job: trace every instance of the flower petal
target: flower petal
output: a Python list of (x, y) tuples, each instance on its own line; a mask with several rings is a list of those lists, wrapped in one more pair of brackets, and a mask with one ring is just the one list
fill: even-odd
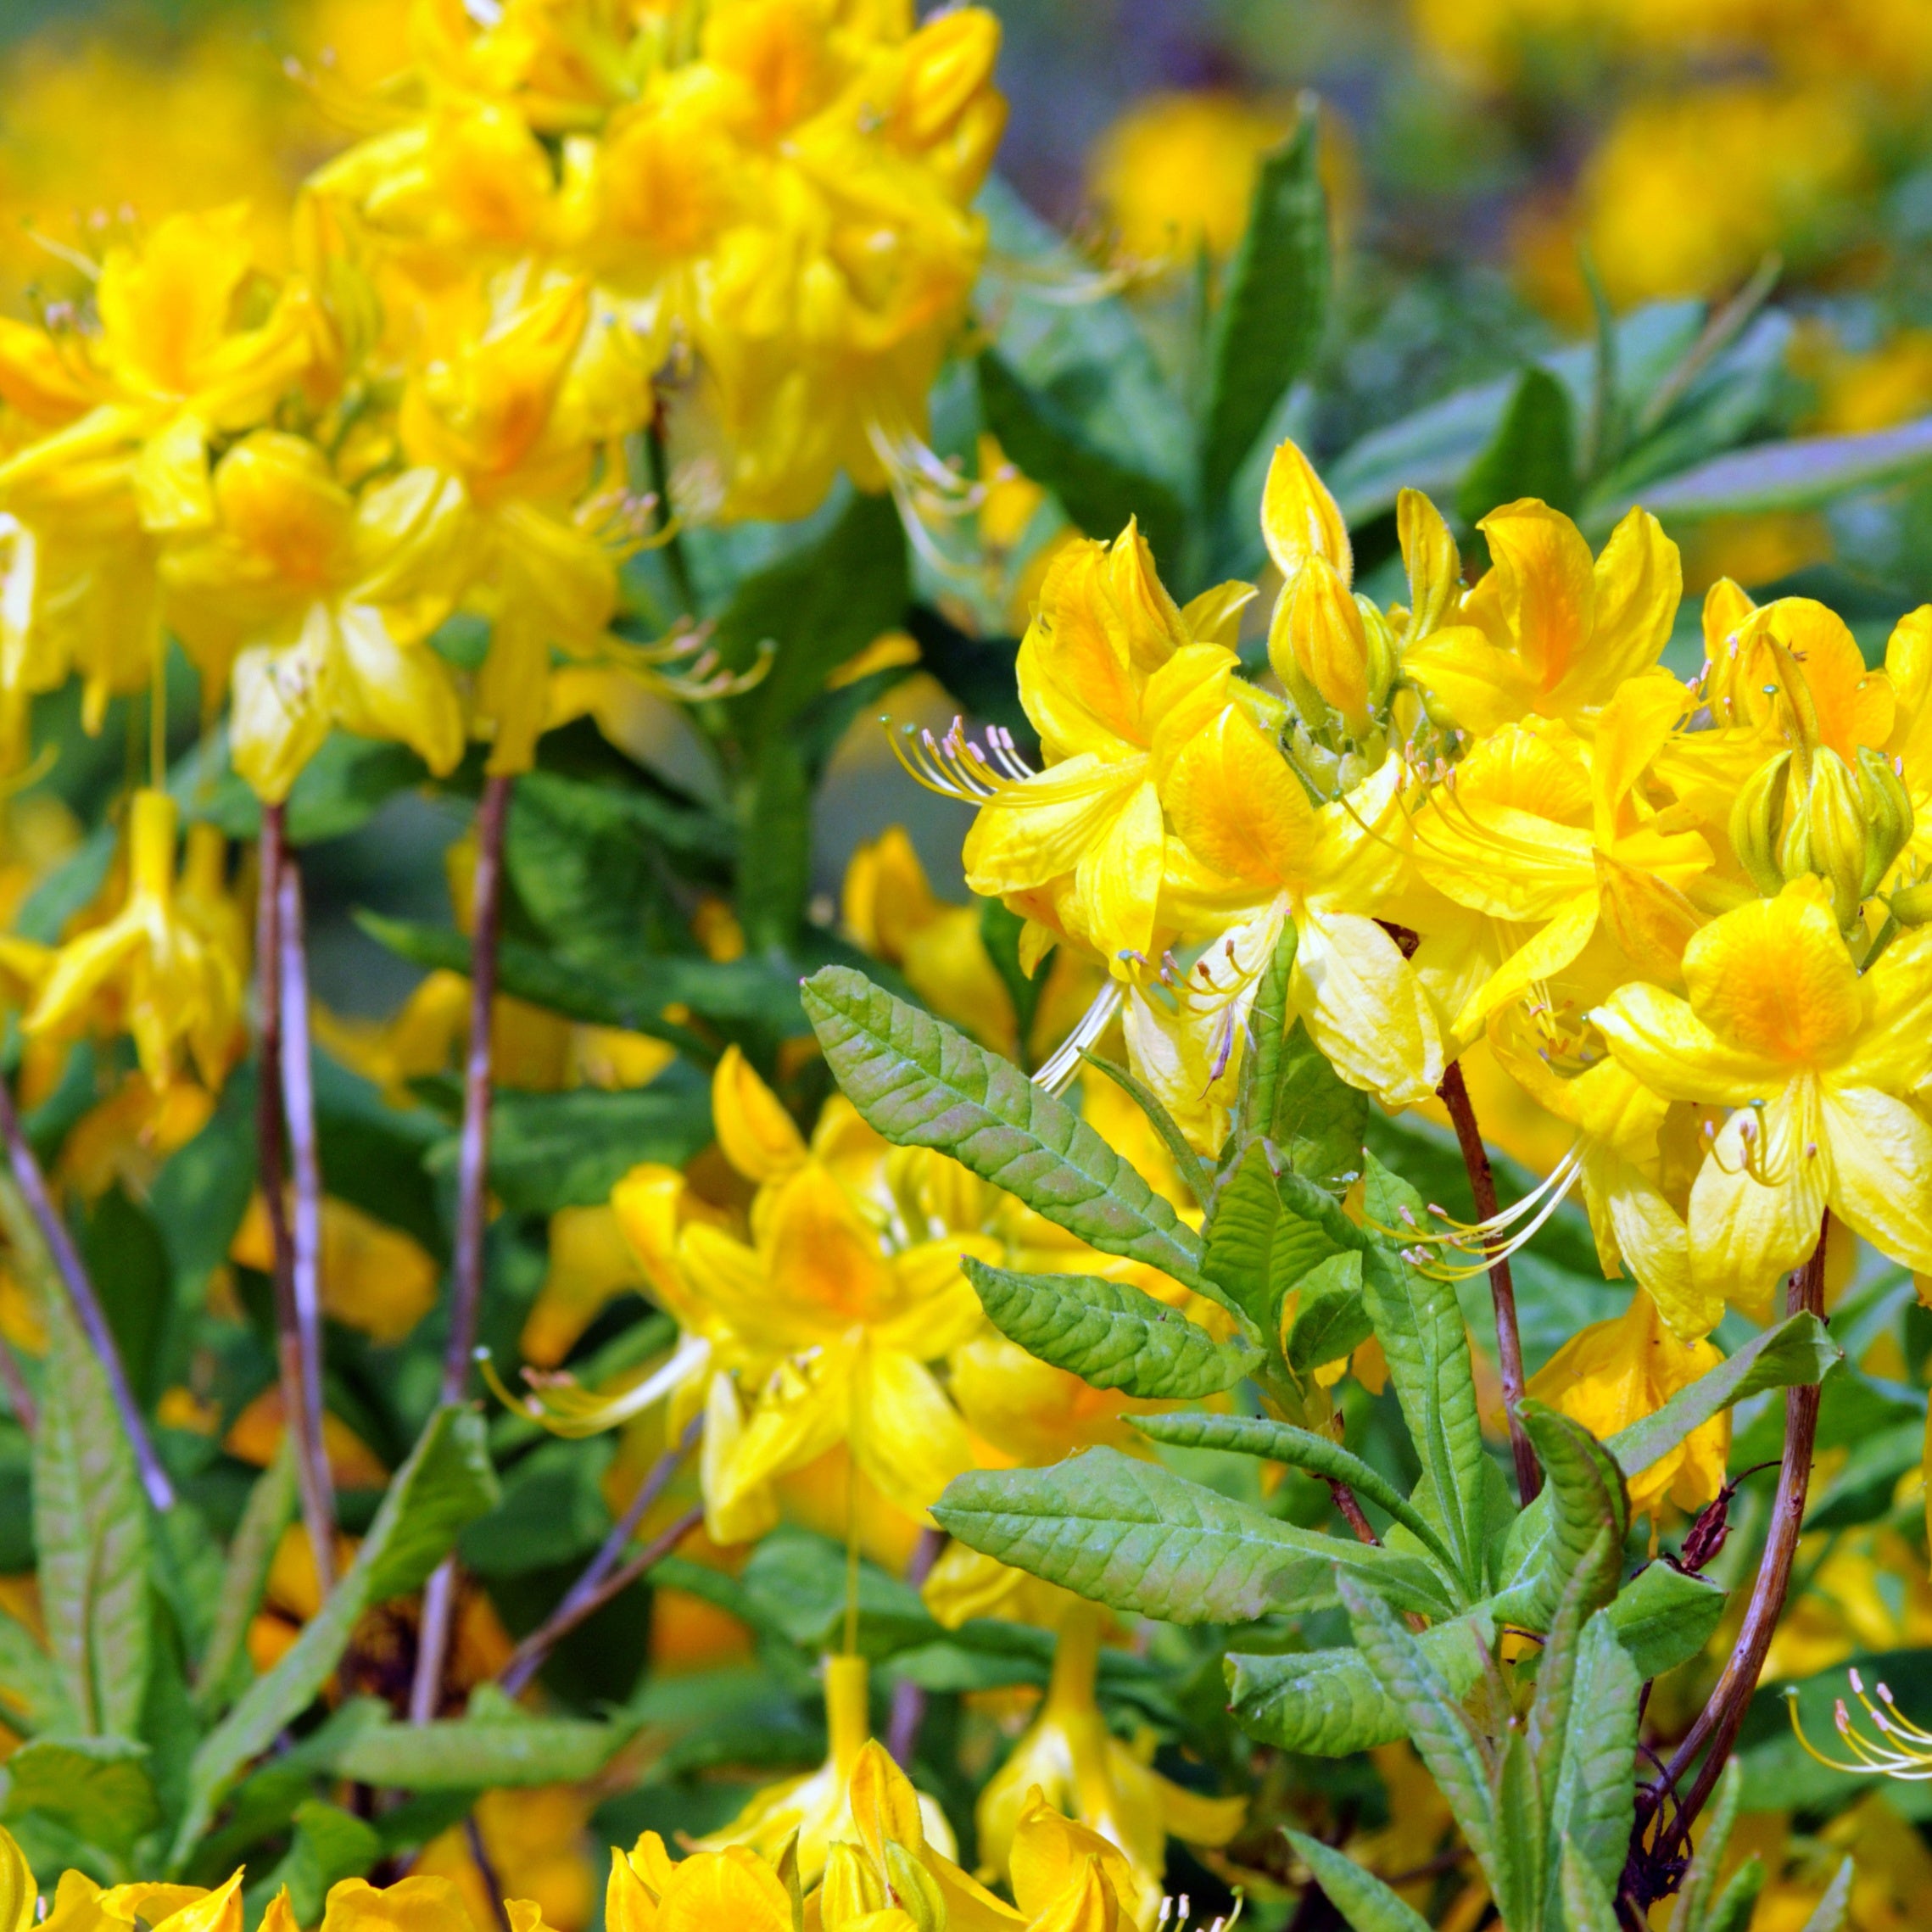
[(1855, 1231), (1885, 1254), (1918, 1273), (1932, 1273), (1932, 1126), (1905, 1103), (1867, 1087), (1828, 1087), (1823, 1095), (1822, 1108), (1832, 1175), (1831, 1206)]
[(1295, 999), (1312, 1039), (1345, 1080), (1393, 1106), (1416, 1103), (1432, 1097), (1444, 1073), (1442, 1041), (1427, 993), (1392, 937), (1371, 919), (1310, 907), (1300, 922), (1294, 971)]
[(1735, 1114), (1721, 1131), (1693, 1183), (1689, 1223), (1693, 1287), (1699, 1298), (1721, 1296), (1756, 1316), (1767, 1313), (1778, 1280), (1801, 1263), (1817, 1244), (1831, 1186), (1829, 1154), (1823, 1142), (1818, 1090), (1814, 1080), (1801, 1076), (1764, 1107)]

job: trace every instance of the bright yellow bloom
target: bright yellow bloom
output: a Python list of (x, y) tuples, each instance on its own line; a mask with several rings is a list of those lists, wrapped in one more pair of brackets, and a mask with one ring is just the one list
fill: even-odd
[(1692, 1278), (1697, 1287), (1762, 1313), (1777, 1279), (1812, 1250), (1828, 1208), (1871, 1243), (1918, 1271), (1932, 1270), (1932, 1210), (1924, 1179), (1932, 1170), (1932, 1130), (1903, 1098), (1924, 1077), (1932, 1053), (1932, 933), (1906, 933), (1861, 977), (1840, 933), (1826, 884), (1806, 875), (1788, 884), (1775, 900), (1751, 902), (1705, 927), (1688, 945), (1683, 963), (1689, 1001), (1650, 985), (1625, 986), (1591, 1015), (1617, 1059), (1658, 1095), (1737, 1109), (1713, 1139), (1691, 1191), (1689, 1219)]
[(176, 807), (166, 793), (144, 789), (135, 793), (129, 812), (129, 895), (123, 910), (105, 924), (87, 931), (61, 948), (24, 1023), (29, 1036), (77, 1030), (91, 1023), (132, 1032), (143, 1073), (159, 1088), (173, 1079), (184, 1046), (205, 1084), (218, 1089), (240, 1043), (242, 986), (235, 959), (195, 929), (176, 904), (175, 879)]
[(791, 1900), (785, 1886), (766, 1859), (743, 1846), (729, 1846), (721, 1851), (699, 1851), (674, 1862), (657, 1833), (646, 1831), (628, 1854), (613, 1846), (604, 1917), (611, 1932), (707, 1932), (726, 1926), (748, 1932), (795, 1932)]
[(1131, 1870), (1131, 1890), (1120, 1892), (1143, 1922), (1159, 1907), (1168, 1835), (1209, 1847), (1224, 1845), (1237, 1832), (1247, 1812), (1244, 1799), (1209, 1799), (1181, 1789), (1151, 1769), (1145, 1752), (1138, 1753), (1114, 1737), (1095, 1699), (1102, 1611), (1082, 1603), (1062, 1622), (1049, 1689), (1034, 1723), (981, 1793), (976, 1812), (982, 1873), (995, 1871), (1019, 1855), (1020, 1824), (1042, 1802), (1069, 1815), (1120, 1851)]
[(1494, 566), (1462, 599), (1459, 619), (1404, 646), (1402, 668), (1460, 728), (1480, 734), (1533, 716), (1560, 720), (1588, 735), (1599, 713), (1624, 684), (1653, 669), (1669, 637), (1683, 587), (1679, 555), (1655, 518), (1639, 509), (1625, 516), (1594, 563), (1586, 540), (1569, 518), (1538, 500), (1526, 500), (1494, 510), (1480, 522)]
[(315, 444), (278, 431), (258, 431), (232, 448), (216, 467), (212, 487), (216, 520), (205, 533), (171, 550), (161, 565), (171, 620), (215, 690), (232, 669), (234, 706), (230, 729), (234, 765), (267, 802), (280, 802), (333, 726), (409, 744), (438, 774), (446, 774), (461, 757), (464, 740), (462, 712), (451, 672), (425, 639), (451, 607), (461, 493), (433, 471), (416, 468), (352, 497)]
[[(405, 1337), (435, 1303), (440, 1271), (433, 1258), (407, 1233), (384, 1224), (346, 1201), (326, 1194), (321, 1204), (321, 1277), (323, 1311), (332, 1319), (365, 1333), (379, 1344), (392, 1344)], [(231, 1243), (230, 1260), (268, 1274), (273, 1268), (272, 1237), (265, 1198), (256, 1192)]]
[(580, 1932), (594, 1914), (596, 1884), (587, 1829), (594, 1800), (578, 1787), (558, 1786), (487, 1790), (478, 1801), (473, 1816), (488, 1863), (479, 1868), (464, 1826), (454, 1826), (423, 1846), (411, 1868), (412, 1874), (453, 1880), (465, 1899), (472, 1926), (487, 1929), (497, 1914), (490, 1885), (540, 1912), (543, 1925), (557, 1932)]
[[(1639, 1287), (1623, 1315), (1585, 1328), (1564, 1344), (1529, 1383), (1528, 1393), (1574, 1419), (1602, 1441), (1654, 1412), (1678, 1391), (1722, 1362), (1722, 1353), (1707, 1341), (1679, 1342), (1668, 1332), (1652, 1298)], [(1629, 1490), (1632, 1513), (1654, 1513), (1667, 1499), (1684, 1512), (1695, 1511), (1716, 1496), (1724, 1480), (1731, 1432), (1728, 1411), (1701, 1425), (1663, 1457), (1633, 1476)]]

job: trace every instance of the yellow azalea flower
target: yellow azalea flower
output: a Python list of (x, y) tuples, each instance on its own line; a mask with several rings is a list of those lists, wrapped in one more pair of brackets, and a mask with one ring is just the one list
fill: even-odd
[(603, 643), (617, 602), (616, 551), (599, 533), (596, 519), (611, 504), (577, 505), (589, 481), (603, 425), (590, 423), (569, 381), (590, 316), (589, 288), (572, 281), (536, 292), (413, 371), (404, 394), (399, 419), (402, 444), (411, 461), (460, 483), (466, 511), (471, 575), (492, 625), (489, 650), (474, 685), (476, 725), (492, 740), (491, 771), (528, 769), (545, 719), (551, 649), (586, 651)]
[[(266, 1469), (274, 1460), (286, 1432), (285, 1411), (279, 1384), (271, 1384), (250, 1400), (232, 1422), (222, 1444), (226, 1453), (254, 1466)], [(323, 1417), (323, 1445), (330, 1467), (332, 1483), (337, 1489), (381, 1490), (387, 1485), (389, 1472), (380, 1459), (341, 1418), (328, 1411)]]
[(215, 690), (232, 669), (234, 702), (230, 735), (236, 767), (265, 801), (280, 803), (332, 726), (408, 743), (438, 775), (453, 769), (464, 745), (461, 709), (450, 670), (425, 640), (450, 607), (461, 493), (432, 471), (416, 469), (369, 488), (358, 500), (337, 480), (322, 450), (301, 438), (263, 429), (237, 443), (216, 466), (212, 483), (215, 517), (207, 532), (172, 549), (162, 563), (171, 621)]
[(1588, 734), (1600, 711), (1625, 683), (1652, 670), (1669, 638), (1683, 588), (1679, 554), (1654, 517), (1637, 509), (1625, 516), (1594, 563), (1586, 541), (1570, 519), (1538, 500), (1524, 500), (1493, 511), (1478, 524), (1491, 550), (1492, 567), (1462, 599), (1458, 619), (1404, 645), (1402, 669), (1459, 728), (1480, 734), (1531, 717), (1558, 719)]
[[(467, 1830), (459, 1824), (424, 1845), (410, 1870), (413, 1875), (450, 1879), (462, 1894), (473, 1926), (487, 1928), (495, 1917), (497, 1896), (508, 1894), (539, 1910), (543, 1925), (560, 1932), (579, 1932), (594, 1914), (596, 1883), (587, 1829), (594, 1801), (580, 1789), (560, 1785), (485, 1791), (472, 1813), (487, 1857), (489, 1876), (476, 1862)], [(502, 1893), (492, 1896), (492, 1879)]]
[(1147, 956), (1154, 949), (1159, 895), (1165, 866), (1164, 831), (1155, 768), (1229, 701), (1229, 682), (1238, 663), (1230, 645), (1229, 600), (1213, 593), (1181, 611), (1160, 584), (1144, 541), (1133, 524), (1112, 544), (1076, 542), (1056, 555), (1018, 656), (1020, 699), (1041, 736), (1046, 768), (1033, 773), (998, 745), (1000, 769), (954, 738), (938, 754), (946, 762), (926, 782), (980, 807), (963, 849), (968, 885), (978, 894), (1002, 897), (1030, 919), (1021, 958), (1030, 970), (1056, 936), (1076, 937), (1121, 974), (1125, 955)]
[(602, 1309), (621, 1293), (644, 1287), (646, 1280), (613, 1209), (606, 1204), (560, 1209), (550, 1218), (546, 1274), (519, 1337), (518, 1349), (525, 1360), (539, 1368), (551, 1368), (560, 1363)]
[[(1651, 1298), (1639, 1287), (1622, 1315), (1585, 1328), (1570, 1339), (1531, 1380), (1527, 1393), (1582, 1423), (1599, 1439), (1605, 1439), (1660, 1409), (1667, 1399), (1723, 1360), (1721, 1352), (1707, 1341), (1678, 1342), (1667, 1329)], [(1674, 1449), (1631, 1478), (1630, 1499), (1633, 1513), (1654, 1513), (1667, 1499), (1681, 1510), (1694, 1512), (1716, 1496), (1724, 1480), (1731, 1432), (1728, 1411), (1701, 1425)]]
[(412, 1874), (388, 1886), (377, 1886), (360, 1878), (346, 1879), (330, 1887), (320, 1932), (474, 1932), (474, 1924), (460, 1887), (447, 1877)]
[(1428, 1098), (1442, 1079), (1445, 1058), (1438, 1026), (1421, 984), (1390, 934), (1371, 916), (1402, 878), (1401, 762), (1393, 759), (1347, 797), (1315, 807), (1279, 750), (1238, 705), (1229, 704), (1175, 756), (1163, 789), (1185, 858), (1170, 863), (1169, 907), (1183, 930), (1218, 936), (1166, 1002), (1153, 990), (1136, 993), (1125, 1021), (1135, 1065), (1203, 1149), (1217, 1147), (1253, 994), (1287, 921), (1297, 928), (1293, 1001), (1311, 1037), (1345, 1079), (1394, 1106)]
[(1499, 955), (1494, 969), (1469, 989), (1450, 1025), (1459, 1040), (1475, 1036), (1489, 1014), (1571, 967), (1600, 930), (1627, 944), (1634, 964), (1660, 980), (1674, 977), (1684, 946), (1700, 922), (1684, 891), (1712, 863), (1707, 841), (1646, 801), (1644, 777), (1686, 708), (1686, 696), (1672, 679), (1643, 678), (1625, 684), (1603, 707), (1588, 744), (1563, 725), (1544, 720), (1505, 725), (1479, 740), (1461, 763), (1446, 772), (1414, 819), (1412, 846), (1416, 868), (1430, 885), (1485, 922), (1488, 944), (1469, 945), (1463, 933), (1451, 935), (1472, 974)]
[(702, 1848), (716, 1851), (738, 1845), (773, 1859), (796, 1839), (796, 1862), (801, 1884), (811, 1886), (824, 1871), (830, 1849), (835, 1842), (860, 1836), (865, 1806), (880, 1802), (882, 1784), (900, 1842), (917, 1851), (930, 1840), (933, 1851), (949, 1859), (956, 1848), (943, 1814), (934, 1800), (916, 1795), (883, 1749), (870, 1739), (868, 1667), (863, 1657), (841, 1654), (824, 1659), (824, 1694), (829, 1751), (824, 1764), (804, 1776), (775, 1784), (757, 1794), (732, 1823), (698, 1841)]
[(726, 1926), (745, 1932), (796, 1932), (791, 1896), (768, 1860), (741, 1846), (730, 1846), (721, 1851), (700, 1851), (673, 1862), (657, 1833), (646, 1831), (628, 1854), (613, 1846), (604, 1920), (611, 1932), (707, 1932)]
[(204, 1082), (218, 1088), (240, 1042), (242, 984), (232, 954), (209, 941), (181, 913), (175, 887), (176, 805), (167, 793), (145, 789), (134, 794), (129, 816), (127, 902), (118, 915), (61, 946), (24, 1023), (29, 1036), (76, 1030), (90, 1023), (126, 1027), (133, 1035), (142, 1071), (157, 1088), (172, 1080), (184, 1046)]
[(158, 1089), (137, 1070), (130, 1073), (115, 1091), (92, 1108), (72, 1127), (61, 1147), (58, 1172), (87, 1199), (95, 1199), (116, 1181), (134, 1198), (144, 1198), (167, 1159), (195, 1137), (214, 1114), (215, 1100), (206, 1089), (187, 1078), (179, 1078)]
[(997, 1870), (1019, 1853), (1021, 1822), (1036, 1811), (1042, 1799), (1117, 1847), (1131, 1869), (1134, 1912), (1145, 1921), (1159, 1905), (1168, 1835), (1212, 1848), (1226, 1844), (1239, 1829), (1247, 1812), (1245, 1799), (1209, 1799), (1184, 1790), (1151, 1769), (1145, 1752), (1138, 1752), (1114, 1739), (1095, 1699), (1103, 1612), (1092, 1605), (1080, 1605), (1062, 1622), (1049, 1689), (1035, 1722), (981, 1793), (976, 1812), (982, 1873)]
[(1014, 1829), (1008, 1864), (1009, 1883), (1028, 1932), (1126, 1932), (1149, 1921), (1160, 1925), (1164, 1902), (1147, 1901), (1142, 1880), (1128, 1857), (1108, 1838), (1079, 1821), (1060, 1815), (1036, 1787), (1027, 1794)]
[[(366, 1334), (380, 1345), (401, 1341), (435, 1303), (440, 1270), (430, 1254), (410, 1235), (382, 1222), (348, 1202), (325, 1194), (321, 1208), (322, 1309), (332, 1319)], [(229, 1259), (238, 1265), (271, 1274), (274, 1265), (272, 1237), (265, 1197), (257, 1190), (230, 1245)]]
[(1922, 1181), (1932, 1166), (1932, 1128), (1901, 1098), (1924, 1078), (1932, 1052), (1932, 933), (1906, 933), (1861, 977), (1840, 933), (1826, 884), (1807, 874), (1788, 884), (1775, 900), (1753, 902), (1711, 922), (1689, 943), (1683, 963), (1688, 1000), (1650, 985), (1627, 985), (1591, 1014), (1617, 1058), (1651, 1091), (1667, 1098), (1735, 1108), (1712, 1141), (1689, 1194), (1691, 1276), (1697, 1289), (1762, 1312), (1777, 1279), (1812, 1250), (1828, 1209), (1874, 1246), (1919, 1272), (1932, 1268), (1932, 1214)]
[[(898, 968), (926, 1005), (994, 1050), (1013, 1058), (1019, 1049), (1011, 996), (986, 952), (978, 907), (946, 904), (935, 896), (919, 858), (903, 828), (893, 826), (876, 840), (857, 848), (847, 867), (842, 893), (842, 920), (856, 941), (868, 952)], [(1070, 1030), (1096, 991), (1089, 964), (1063, 948), (1045, 969), (1028, 1047), (1036, 1057)]]

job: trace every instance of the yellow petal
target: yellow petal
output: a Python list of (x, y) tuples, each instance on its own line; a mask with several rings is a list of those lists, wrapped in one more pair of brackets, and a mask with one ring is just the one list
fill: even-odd
[(745, 1431), (744, 1416), (730, 1376), (719, 1372), (711, 1377), (707, 1388), (700, 1464), (701, 1484), (705, 1499), (706, 1532), (713, 1542), (723, 1546), (751, 1542), (776, 1527), (779, 1511), (768, 1484), (744, 1483), (734, 1480)]
[(1120, 1907), (1114, 1887), (1108, 1881), (1099, 1858), (1089, 1856), (1069, 1885), (1033, 1918), (1028, 1932), (1115, 1932), (1121, 1922)]
[(1425, 991), (1393, 939), (1372, 919), (1310, 908), (1299, 924), (1294, 974), (1295, 1000), (1314, 1041), (1345, 1079), (1395, 1107), (1430, 1099), (1443, 1076), (1442, 1040)]
[(1717, 1136), (1692, 1186), (1689, 1229), (1694, 1287), (1701, 1295), (1720, 1295), (1756, 1316), (1766, 1313), (1778, 1279), (1801, 1264), (1818, 1243), (1830, 1187), (1830, 1164), (1816, 1083), (1802, 1075), (1763, 1107), (1734, 1114)]
[(862, 1840), (877, 1866), (885, 1864), (887, 1844), (896, 1844), (917, 1853), (924, 1848), (924, 1834), (918, 1795), (908, 1780), (880, 1744), (869, 1739), (861, 1750), (851, 1772), (847, 1801)]
[(405, 744), (418, 752), (433, 773), (441, 777), (452, 771), (462, 755), (465, 736), (462, 712), (447, 665), (427, 645), (400, 642), (391, 632), (385, 616), (368, 606), (352, 606), (340, 611), (337, 634), (342, 669), (337, 685), (337, 720), (348, 730)]
[(1224, 876), (1273, 888), (1304, 881), (1314, 852), (1315, 814), (1304, 792), (1278, 751), (1238, 706), (1230, 706), (1174, 759), (1164, 789), (1177, 838), (1204, 862)]
[(778, 1180), (796, 1170), (807, 1157), (804, 1139), (786, 1109), (746, 1060), (734, 1043), (727, 1047), (713, 1074), (712, 1095), (714, 1129), (722, 1151), (738, 1171), (757, 1184)]
[(1181, 625), (1194, 642), (1217, 644), (1231, 648), (1237, 643), (1242, 612), (1259, 594), (1254, 585), (1238, 580), (1230, 580), (1198, 595), (1181, 609)]
[(1597, 929), (1599, 901), (1594, 891), (1572, 898), (1538, 932), (1508, 957), (1457, 1016), (1454, 1028), (1459, 1036), (1473, 1036), (1493, 1011), (1514, 1002), (1536, 981), (1554, 976), (1576, 959)]
[(656, 1932), (656, 1899), (632, 1861), (619, 1847), (611, 1848), (611, 1868), (606, 1891), (605, 1923), (610, 1932)]
[(975, 1460), (964, 1424), (932, 1374), (909, 1354), (877, 1346), (866, 1348), (855, 1371), (852, 1408), (852, 1443), (854, 1460), (887, 1498), (913, 1515), (924, 1515), (954, 1477), (974, 1466)]
[(1416, 643), (1443, 626), (1461, 595), (1460, 561), (1456, 543), (1439, 511), (1426, 495), (1406, 486), (1398, 493), (1397, 514), (1399, 539), (1409, 582), (1410, 613), (1407, 639)]
[(1352, 582), (1352, 551), (1345, 522), (1335, 501), (1300, 449), (1287, 439), (1274, 452), (1265, 486), (1261, 511), (1262, 533), (1270, 557), (1289, 584), (1296, 580), (1309, 556), (1319, 556), (1334, 567), (1346, 583)]
[(1479, 522), (1494, 560), (1492, 572), (1472, 596), (1491, 600), (1539, 695), (1555, 692), (1592, 633), (1596, 590), (1593, 563), (1588, 544), (1571, 519), (1538, 500), (1524, 499), (1490, 512)]
[(1146, 956), (1153, 947), (1156, 910), (1164, 856), (1164, 825), (1159, 801), (1153, 784), (1143, 781), (1127, 795), (1103, 834), (1081, 857), (1075, 868), (1076, 918), (1087, 939), (1110, 961), (1130, 951)]
[(1679, 550), (1652, 514), (1633, 508), (1619, 523), (1593, 567), (1593, 618), (1588, 650), (1552, 693), (1550, 709), (1561, 716), (1606, 704), (1621, 687), (1656, 664), (1670, 637), (1682, 593), (1682, 566)]
[(283, 803), (298, 776), (329, 734), (334, 710), (336, 670), (328, 645), (327, 613), (317, 610), (317, 619), (296, 645), (281, 651), (258, 647), (242, 651), (233, 666), (229, 729), (232, 756), (236, 768), (265, 803)]
[(1599, 850), (1594, 855), (1600, 918), (1605, 931), (1632, 963), (1650, 979), (1666, 986), (1681, 985), (1684, 952), (1706, 921), (1689, 900), (1673, 885)]
[(744, 1932), (792, 1932), (790, 1897), (774, 1872), (752, 1851), (742, 1846), (731, 1846), (720, 1852), (695, 1854), (678, 1864), (659, 1905), (656, 1932), (718, 1932), (726, 1926)]
[(34, 1924), (38, 1888), (34, 1874), (15, 1839), (0, 1826), (0, 1932), (26, 1932)]
[(1868, 1088), (1827, 1086), (1821, 1099), (1825, 1137), (1829, 1147), (1833, 1209), (1860, 1235), (1886, 1255), (1919, 1273), (1932, 1271), (1932, 1126), (1905, 1103)]
[(1540, 692), (1533, 670), (1513, 652), (1499, 645), (1481, 628), (1466, 623), (1444, 627), (1404, 647), (1401, 656), (1405, 674), (1424, 688), (1457, 724), (1475, 734), (1488, 733), (1532, 712)]
[(1593, 1010), (1590, 1018), (1604, 1035), (1616, 1058), (1655, 1092), (1668, 1099), (1738, 1106), (1770, 1096), (1785, 1077), (1778, 1064), (1761, 1054), (1745, 1052), (1718, 1038), (1684, 1000), (1650, 985), (1633, 983), (1617, 990), (1605, 1004)]

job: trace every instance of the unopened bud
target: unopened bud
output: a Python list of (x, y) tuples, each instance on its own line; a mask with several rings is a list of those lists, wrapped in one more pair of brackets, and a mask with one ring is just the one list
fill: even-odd
[(1838, 753), (1822, 747), (1813, 754), (1810, 782), (1800, 796), (1795, 785), (1779, 854), (1784, 877), (1789, 880), (1809, 873), (1823, 879), (1831, 887), (1834, 909), (1841, 927), (1849, 928), (1857, 919), (1866, 864), (1866, 822), (1857, 779)]
[(1859, 749), (1857, 760), (1859, 791), (1866, 820), (1866, 847), (1861, 891), (1867, 896), (1875, 890), (1912, 838), (1915, 824), (1912, 802), (1901, 779), (1890, 760), (1875, 748), (1866, 746)]
[(1779, 835), (1793, 756), (1786, 751), (1767, 761), (1745, 784), (1734, 803), (1728, 828), (1733, 846), (1739, 863), (1762, 896), (1776, 897), (1785, 881), (1779, 858)]
[(1440, 512), (1422, 493), (1406, 488), (1399, 492), (1397, 509), (1399, 538), (1409, 580), (1411, 606), (1404, 640), (1414, 643), (1448, 623), (1461, 595), (1460, 561), (1455, 541)]
[(908, 1848), (890, 1839), (884, 1845), (891, 1901), (910, 1918), (920, 1932), (945, 1932), (948, 1917), (946, 1901), (935, 1879)]
[(1891, 914), (1901, 926), (1911, 928), (1932, 924), (1932, 881), (1904, 887), (1890, 895), (1886, 902)]
[(835, 1842), (829, 1847), (823, 1883), (818, 1896), (821, 1921), (829, 1932), (883, 1910), (887, 1903), (885, 1887), (857, 1847), (845, 1842)]
[[(1312, 555), (1285, 600), (1288, 604), (1285, 642), (1296, 666), (1330, 707), (1340, 713), (1351, 735), (1364, 736), (1369, 726), (1370, 684), (1369, 646), (1363, 614), (1342, 574), (1326, 558)], [(1270, 637), (1270, 656), (1274, 657), (1275, 639)]]
[(1355, 601), (1362, 619), (1367, 653), (1368, 698), (1371, 712), (1381, 712), (1399, 670), (1399, 631), (1392, 617), (1385, 615), (1372, 600), (1357, 593)]
[(1290, 582), (1278, 595), (1271, 617), (1268, 641), (1269, 661), (1298, 718), (1311, 730), (1323, 729), (1329, 723), (1330, 711), (1322, 694), (1298, 660), (1292, 638), (1299, 583)]

